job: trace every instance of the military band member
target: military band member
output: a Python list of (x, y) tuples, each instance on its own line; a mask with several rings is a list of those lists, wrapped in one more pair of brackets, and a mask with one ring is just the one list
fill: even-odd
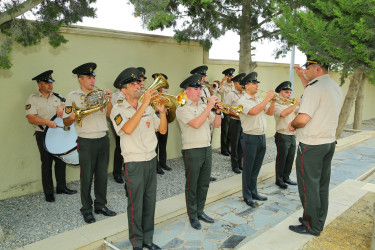
[[(113, 176), (115, 181), (120, 184), (124, 182), (122, 178), (122, 168), (124, 160), (121, 154), (120, 142), (120, 138), (116, 133), (115, 136), (116, 144), (115, 146), (113, 164)], [(113, 106), (118, 103), (122, 103), (125, 98), (124, 94), (120, 91), (117, 91), (112, 94), (111, 102)]]
[(157, 180), (156, 175), (157, 160), (155, 150), (157, 144), (156, 131), (165, 134), (167, 130), (167, 125), (166, 112), (163, 105), (157, 107), (160, 115), (160, 119), (157, 117), (153, 108), (149, 106), (150, 100), (156, 96), (155, 90), (150, 89), (145, 91), (143, 104), (139, 100), (142, 94), (140, 85), (139, 72), (136, 68), (128, 68), (121, 72), (115, 81), (114, 86), (119, 89), (126, 97), (123, 103), (115, 105), (111, 113), (111, 120), (116, 132), (120, 137), (121, 151), (125, 161), (125, 181), (129, 191), (127, 211), (129, 234), (129, 239), (134, 249), (141, 249), (145, 247), (149, 249), (161, 249), (153, 243), (154, 221), (156, 197), (156, 184)]
[[(241, 123), (239, 117), (236, 117), (228, 115), (230, 118), (229, 128), (231, 151), (231, 166), (234, 173), (240, 174), (242, 169), (243, 152), (240, 139), (242, 132)], [(231, 106), (235, 107), (237, 104), (242, 94), (242, 87), (240, 84), (241, 80), (247, 75), (244, 73), (242, 73), (232, 78), (232, 80), (234, 85), (234, 89), (229, 92), (225, 97), (224, 103)]]
[[(190, 71), (190, 74), (197, 74), (201, 75), (201, 98), (203, 102), (208, 102), (205, 100), (208, 100), (211, 96), (211, 94), (207, 86), (205, 85), (207, 84), (206, 80), (208, 67), (206, 65), (202, 65), (202, 66), (197, 67)], [(211, 123), (210, 126), (210, 131), (211, 143), (214, 130), (214, 128)], [(216, 181), (216, 178), (211, 176), (210, 179), (210, 181)]]
[[(93, 202), (90, 194), (93, 177), (95, 176), (94, 185), (94, 190), (95, 196), (94, 207), (95, 213), (107, 216), (113, 216), (117, 214), (106, 207), (107, 199), (106, 200), (107, 190), (107, 171), (109, 155), (109, 139), (107, 133), (108, 129), (107, 125), (106, 116), (109, 116), (112, 106), (111, 101), (102, 109), (94, 112), (86, 116), (82, 121), (82, 127), (77, 124), (76, 118), (72, 107), (73, 103), (80, 109), (88, 109), (83, 101), (88, 94), (95, 89), (95, 75), (94, 71), (96, 68), (96, 63), (86, 63), (73, 69), (72, 73), (77, 75), (80, 88), (69, 93), (67, 97), (66, 104), (63, 117), (65, 126), (71, 126), (74, 122), (75, 129), (78, 135), (78, 145), (79, 159), (81, 174), (81, 198), (82, 206), (80, 210), (86, 223), (92, 223), (96, 221), (92, 213), (92, 208)], [(111, 90), (104, 90), (106, 94), (104, 97), (106, 100), (112, 96)]]
[[(300, 98), (298, 98), (295, 103), (296, 104), (291, 105), (287, 102), (281, 103), (275, 103), (275, 109), (274, 116), (276, 124), (276, 132), (274, 137), (277, 150), (277, 154), (275, 162), (275, 167), (276, 185), (285, 190), (289, 186), (286, 184), (292, 185), (296, 185), (298, 184), (290, 179), (290, 175), (292, 168), (294, 160), (296, 149), (296, 141), (295, 137), (294, 132), (289, 131), (288, 126), (289, 122), (293, 120), (299, 104)], [(292, 91), (291, 86), (291, 82), (285, 81), (276, 86), (275, 93), (279, 93), (279, 96), (286, 99), (290, 99)]]
[(76, 190), (72, 190), (66, 187), (66, 163), (57, 157), (49, 153), (44, 147), (45, 139), (45, 130), (47, 127), (52, 128), (56, 128), (57, 126), (56, 122), (50, 119), (56, 115), (58, 117), (62, 117), (65, 99), (61, 97), (56, 93), (52, 92), (53, 88), (52, 70), (48, 70), (36, 76), (32, 79), (37, 82), (39, 90), (38, 92), (30, 95), (27, 101), (26, 108), (26, 116), (30, 124), (34, 125), (35, 131), (35, 136), (39, 150), (42, 163), (41, 167), (42, 169), (42, 183), (46, 201), (51, 202), (55, 202), (52, 174), (52, 163), (55, 162), (55, 176), (57, 184), (56, 187), (56, 193), (59, 194), (63, 193), (68, 194), (74, 194), (78, 192)]
[[(299, 142), (297, 153), (296, 164), (297, 180), (299, 193), (303, 209), (303, 216), (299, 218), (301, 225), (293, 225), (289, 226), (289, 230), (302, 234), (310, 234), (318, 236), (323, 229), (327, 215), (329, 199), (329, 187), (331, 168), (331, 163), (335, 149), (336, 141), (335, 135), (343, 98), (343, 93), (338, 84), (331, 79), (328, 73), (328, 67), (318, 61), (308, 58), (304, 70), (300, 67), (295, 67), (305, 88), (298, 113), (294, 120), (289, 125), (290, 131), (296, 131), (296, 136)], [(305, 76), (300, 74), (302, 71)], [(307, 86), (304, 82), (308, 82)]]
[(258, 88), (257, 72), (252, 72), (243, 78), (243, 80), (239, 83), (243, 86), (244, 92), (237, 105), (243, 105), (243, 111), (240, 116), (241, 124), (243, 131), (241, 144), (244, 154), (242, 177), (243, 187), (243, 196), (245, 203), (249, 206), (256, 207), (254, 200), (267, 200), (267, 198), (258, 194), (257, 187), (257, 178), (262, 165), (266, 149), (266, 140), (265, 136), (266, 128), (266, 119), (265, 115), (273, 115), (275, 105), (273, 100), (269, 106), (269, 102), (274, 99), (274, 91), (271, 90), (267, 92), (266, 99), (262, 100), (257, 96)]
[[(231, 141), (229, 130), (230, 115), (226, 114), (223, 114), (223, 117), (221, 125), (221, 154), (227, 156), (229, 156), (231, 152), (229, 148), (230, 144), (230, 139)], [(234, 88), (232, 82), (233, 74), (236, 70), (233, 68), (228, 68), (221, 73), (224, 74), (220, 87), (220, 90), (218, 91), (221, 95), (221, 99), (226, 105), (226, 97)]]
[[(167, 149), (166, 151), (168, 136), (168, 128), (167, 126), (167, 131), (165, 134), (161, 134), (158, 130), (156, 133), (157, 139), (158, 139), (158, 143), (156, 147), (156, 152), (158, 161), (157, 172), (159, 174), (164, 174), (164, 173), (163, 169), (167, 171), (171, 171), (172, 170), (169, 166), (168, 168), (166, 161), (167, 161)], [(160, 93), (164, 94), (168, 94), (168, 91), (160, 87), (157, 91)], [(161, 73), (161, 74), (167, 81), (168, 77), (165, 74)], [(156, 73), (151, 76), (155, 79), (158, 75)], [(167, 114), (168, 116), (168, 110), (166, 110)], [(159, 115), (158, 112), (157, 115)]]
[(147, 79), (146, 75), (146, 71), (144, 67), (137, 67), (137, 68), (140, 73), (140, 85), (141, 89), (144, 89), (145, 85), (145, 80)]
[[(182, 152), (185, 168), (186, 183), (185, 190), (187, 212), (191, 226), (197, 230), (201, 229), (200, 219), (208, 223), (212, 223), (215, 221), (204, 213), (204, 207), (209, 186), (212, 162), (212, 151), (211, 142), (210, 123), (216, 128), (220, 127), (221, 119), (221, 111), (217, 109), (215, 114), (211, 111), (214, 107), (217, 101), (217, 96), (211, 96), (207, 104), (203, 103), (201, 99), (201, 82), (202, 76), (199, 74), (193, 74), (181, 83), (180, 87), (185, 89), (187, 97), (187, 102), (184, 106), (176, 108), (176, 116), (181, 129), (182, 143)], [(217, 108), (221, 108), (220, 104)]]

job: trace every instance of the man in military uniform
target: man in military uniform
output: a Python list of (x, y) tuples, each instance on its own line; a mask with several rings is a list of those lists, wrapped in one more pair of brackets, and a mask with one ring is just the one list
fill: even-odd
[[(116, 146), (115, 145), (113, 164), (113, 176), (115, 181), (120, 184), (124, 183), (123, 179), (122, 178), (122, 168), (124, 160), (121, 154), (120, 142), (120, 138), (119, 136), (115, 134)], [(120, 91), (116, 91), (116, 92), (112, 94), (111, 102), (113, 106), (118, 103), (122, 103), (125, 98), (124, 94)]]
[[(208, 88), (205, 84), (207, 84), (206, 80), (208, 67), (205, 65), (201, 65), (203, 66), (199, 66), (190, 71), (190, 74), (197, 74), (201, 75), (201, 98), (202, 102), (208, 102), (205, 100), (208, 100), (211, 96), (211, 94)], [(211, 139), (210, 143), (212, 142), (212, 138), (214, 130), (214, 128), (211, 123), (210, 126), (210, 135)], [(210, 181), (216, 181), (216, 178), (211, 176), (210, 179)]]
[[(156, 151), (158, 162), (157, 168), (157, 172), (160, 174), (164, 174), (164, 173), (163, 169), (167, 171), (171, 171), (172, 169), (166, 165), (167, 157), (167, 151), (166, 151), (168, 136), (168, 129), (167, 127), (167, 131), (165, 134), (161, 134), (158, 130), (156, 133), (157, 139), (158, 139), (158, 143), (156, 147)], [(168, 94), (168, 91), (162, 88), (158, 88), (157, 91), (162, 94)], [(161, 74), (167, 81), (168, 77), (165, 74), (161, 73)], [(152, 78), (156, 79), (157, 75), (157, 73), (156, 73), (152, 75)], [(167, 117), (168, 115), (168, 110), (166, 110), (167, 112)], [(158, 112), (157, 115), (159, 115)]]
[[(106, 207), (107, 199), (106, 200), (107, 190), (107, 167), (109, 156), (109, 139), (107, 133), (108, 129), (107, 125), (106, 116), (109, 116), (112, 106), (111, 101), (100, 110), (92, 112), (83, 119), (81, 126), (77, 123), (73, 108), (73, 103), (80, 109), (87, 109), (84, 100), (90, 92), (95, 89), (95, 75), (94, 71), (96, 68), (96, 63), (86, 63), (73, 69), (72, 73), (77, 75), (80, 86), (78, 90), (73, 91), (68, 94), (63, 117), (65, 126), (69, 126), (74, 123), (75, 128), (78, 135), (78, 148), (81, 173), (81, 199), (82, 205), (81, 212), (86, 223), (92, 223), (96, 221), (92, 213), (92, 206), (93, 202), (90, 194), (93, 177), (95, 175), (94, 189), (95, 195), (94, 207), (95, 213), (107, 216), (114, 216), (117, 214)], [(105, 93), (104, 99), (111, 98), (112, 94), (110, 90), (103, 90)]]
[[(229, 142), (231, 146), (231, 163), (232, 169), (234, 173), (240, 174), (243, 168), (242, 166), (243, 152), (240, 139), (242, 132), (241, 123), (239, 117), (231, 116), (232, 115), (227, 115), (230, 119), (229, 131), (230, 137), (230, 141)], [(234, 89), (229, 92), (225, 97), (224, 103), (231, 106), (236, 107), (239, 100), (242, 94), (242, 87), (240, 84), (241, 80), (245, 77), (246, 73), (242, 73), (232, 78), (232, 80), (234, 85)]]
[[(258, 91), (258, 87), (257, 72), (252, 72), (244, 77), (240, 83), (243, 86), (244, 92), (238, 102), (239, 105), (243, 105), (243, 111), (240, 116), (241, 124), (243, 131), (241, 144), (244, 154), (242, 177), (243, 187), (243, 197), (246, 204), (252, 207), (257, 207), (253, 199), (262, 201), (267, 200), (267, 198), (258, 194), (257, 187), (257, 178), (262, 165), (266, 149), (266, 140), (265, 136), (266, 128), (266, 119), (265, 115), (273, 115), (275, 105), (273, 100), (274, 98), (274, 91), (272, 90), (268, 91), (265, 99), (261, 100), (256, 94)], [(272, 100), (271, 105), (267, 104)]]
[[(331, 79), (328, 73), (328, 67), (321, 63), (308, 57), (304, 72), (300, 66), (295, 68), (305, 88), (298, 113), (294, 120), (289, 125), (290, 131), (296, 131), (296, 136), (299, 142), (296, 161), (296, 167), (298, 187), (300, 197), (303, 208), (303, 216), (299, 218), (301, 225), (293, 225), (289, 226), (289, 230), (302, 234), (310, 234), (318, 236), (323, 229), (328, 211), (329, 181), (330, 183), (331, 163), (335, 149), (336, 141), (335, 135), (342, 103), (343, 99), (343, 93), (338, 84)], [(307, 86), (304, 82), (308, 82)], [(303, 72), (305, 77), (301, 73)]]
[[(230, 140), (231, 140), (229, 131), (230, 115), (224, 113), (223, 116), (221, 126), (221, 154), (227, 156), (231, 155), (230, 154), (230, 150), (229, 148), (230, 144)], [(221, 94), (221, 99), (225, 104), (229, 104), (226, 101), (226, 97), (230, 92), (234, 90), (234, 88), (232, 82), (233, 74), (236, 70), (233, 68), (228, 68), (221, 73), (224, 74), (223, 80), (222, 78), (221, 86), (218, 92)]]
[[(292, 185), (296, 185), (298, 184), (290, 179), (290, 175), (293, 165), (296, 148), (296, 141), (295, 137), (294, 132), (289, 131), (288, 126), (289, 122), (293, 120), (300, 101), (299, 97), (292, 106), (289, 102), (275, 103), (275, 109), (274, 116), (276, 124), (276, 132), (274, 137), (277, 150), (277, 154), (275, 162), (275, 167), (276, 185), (285, 190), (289, 186), (286, 184)], [(290, 98), (292, 91), (291, 86), (291, 82), (285, 81), (276, 86), (275, 93), (279, 93), (279, 96), (286, 99)]]
[(146, 75), (145, 77), (146, 71), (144, 67), (137, 67), (137, 68), (140, 73), (140, 85), (141, 89), (144, 89), (145, 81), (147, 79)]
[[(220, 127), (221, 119), (220, 105), (216, 104), (217, 102), (217, 96), (210, 97), (208, 103), (204, 104), (201, 99), (201, 80), (202, 76), (199, 74), (193, 74), (181, 83), (180, 87), (185, 89), (187, 97), (187, 102), (184, 106), (176, 108), (176, 116), (181, 129), (182, 143), (182, 153), (184, 161), (186, 181), (185, 191), (187, 210), (191, 226), (197, 230), (201, 229), (200, 219), (208, 223), (212, 223), (215, 221), (203, 212), (209, 186), (212, 162), (212, 153), (210, 127), (210, 123), (216, 128)], [(215, 114), (211, 112), (215, 105), (219, 106)]]
[(53, 128), (57, 127), (56, 123), (50, 119), (54, 116), (62, 117), (65, 99), (61, 97), (56, 93), (52, 93), (53, 87), (52, 70), (48, 70), (36, 76), (32, 80), (36, 81), (40, 91), (29, 96), (25, 109), (26, 109), (26, 116), (30, 124), (34, 125), (36, 139), (39, 150), (42, 163), (41, 167), (42, 169), (42, 183), (46, 201), (51, 202), (55, 202), (52, 174), (52, 164), (55, 160), (55, 176), (57, 184), (56, 189), (56, 194), (74, 194), (78, 192), (76, 190), (72, 190), (66, 187), (66, 164), (59, 158), (54, 156), (47, 151), (44, 146), (45, 140), (45, 134), (44, 130), (48, 127)]
[(129, 191), (127, 213), (128, 217), (129, 239), (134, 249), (141, 249), (145, 247), (149, 249), (161, 249), (153, 243), (154, 221), (156, 197), (156, 172), (157, 160), (155, 150), (157, 143), (155, 131), (165, 134), (167, 130), (167, 126), (166, 111), (163, 105), (157, 107), (161, 119), (157, 117), (153, 108), (149, 106), (150, 100), (156, 96), (156, 90), (146, 90), (143, 103), (138, 101), (142, 94), (140, 86), (139, 71), (135, 68), (127, 68), (119, 74), (114, 83), (114, 86), (119, 89), (126, 97), (123, 103), (116, 104), (111, 113), (111, 120), (116, 132), (120, 137), (121, 151), (125, 161), (125, 181)]

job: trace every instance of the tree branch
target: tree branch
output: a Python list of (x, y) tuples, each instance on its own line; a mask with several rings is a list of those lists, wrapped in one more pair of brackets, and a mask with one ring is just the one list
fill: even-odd
[[(0, 13), (0, 25), (13, 19), (21, 15), (29, 10), (33, 8), (42, 2), (44, 0), (28, 0), (2, 13)], [(15, 7), (18, 10), (14, 11)]]

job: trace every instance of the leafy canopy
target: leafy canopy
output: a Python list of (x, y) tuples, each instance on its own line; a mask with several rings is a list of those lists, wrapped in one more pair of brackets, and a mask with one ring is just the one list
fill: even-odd
[[(83, 17), (95, 17), (95, 9), (89, 6), (97, 0), (21, 0), (17, 1), (13, 0), (6, 0), (0, 2), (0, 55), (0, 68), (8, 69), (12, 66), (11, 59), (11, 52), (15, 41), (25, 47), (39, 44), (42, 38), (47, 37), (51, 46), (55, 48), (68, 41), (58, 32), (61, 26), (81, 22)], [(36, 20), (31, 22), (25, 18)]]
[(318, 0), (314, 1), (300, 1), (305, 8), (294, 9), (286, 4), (278, 3), (276, 8), (284, 14), (274, 19), (276, 24), (281, 30), (281, 35), (287, 40), (289, 45), (297, 45), (301, 51), (324, 63), (332, 65), (337, 69), (342, 69), (342, 80), (347, 77), (348, 73), (357, 68), (365, 68), (370, 80), (375, 80), (375, 16), (375, 0), (332, 0), (328, 1)]

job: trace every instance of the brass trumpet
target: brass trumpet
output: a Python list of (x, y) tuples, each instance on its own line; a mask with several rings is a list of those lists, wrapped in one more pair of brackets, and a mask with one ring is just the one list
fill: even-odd
[[(229, 115), (234, 117), (239, 118), (239, 115), (242, 113), (243, 109), (243, 105), (239, 105), (236, 107), (231, 106), (227, 104), (220, 102), (216, 102), (222, 106), (222, 108), (220, 108), (221, 112), (222, 112)], [(203, 100), (207, 101), (210, 99), (202, 96)]]
[[(279, 94), (275, 93), (275, 97), (273, 98), (275, 98), (277, 103), (281, 104), (285, 104), (294, 105), (296, 101), (296, 98), (289, 99), (287, 98), (281, 97)], [(258, 90), (258, 91), (264, 94), (267, 94), (267, 91), (266, 91), (259, 89)]]

